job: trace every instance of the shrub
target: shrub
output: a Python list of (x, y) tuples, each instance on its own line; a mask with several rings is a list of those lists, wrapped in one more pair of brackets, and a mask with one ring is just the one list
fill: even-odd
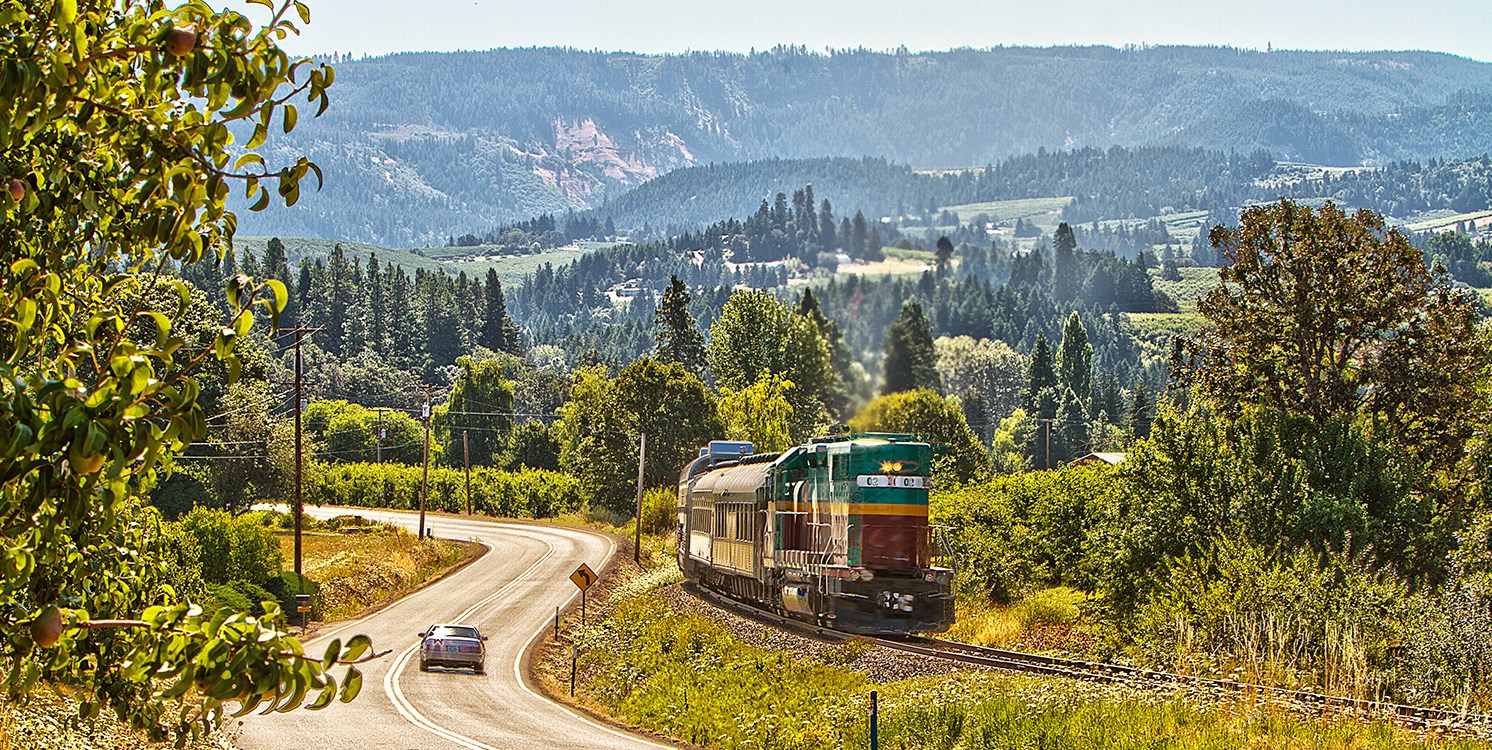
[(984, 482), (937, 490), (931, 497), (932, 523), (953, 527), (961, 586), (970, 593), (979, 593), (996, 602), (1010, 602), (1036, 586), (1069, 585), (1092, 591), (1102, 564), (1103, 531), (1111, 514), (1109, 507), (1114, 470), (1107, 466), (1080, 466), (1051, 471), (994, 477)]
[(289, 620), (299, 621), (297, 594), (302, 593), (302, 581), (304, 585), (304, 593), (309, 594), (311, 608), (310, 619), (320, 619), (321, 609), (320, 585), (309, 577), (299, 576), (293, 571), (285, 570), (267, 580), (264, 585), (264, 590), (280, 603), (280, 607)]
[(180, 522), (180, 530), (194, 538), (199, 549), (202, 578), (205, 582), (221, 584), (233, 581), (243, 581), (258, 584), (277, 574), (284, 563), (278, 543), (272, 532), (262, 524), (257, 514), (235, 517), (224, 511), (197, 507), (184, 516)]
[[(515, 517), (549, 517), (578, 509), (584, 501), (580, 483), (576, 479), (550, 471), (530, 469), (508, 472), (485, 468), (472, 468), (471, 473), (471, 501), (474, 511), (485, 515)], [(306, 502), (322, 505), (407, 509), (418, 509), (422, 479), (421, 467), (395, 464), (336, 464), (320, 466), (319, 474), (306, 487)], [(466, 510), (466, 485), (462, 470), (431, 466), (426, 510), (461, 512)]]
[[(265, 613), (262, 603), (266, 601), (279, 601), (279, 598), (259, 585), (241, 580), (234, 580), (225, 583), (208, 586), (202, 605), (204, 610), (210, 612), (224, 607), (241, 612), (247, 612), (262, 617)], [(282, 613), (287, 612), (281, 604)], [(288, 612), (294, 612), (293, 605)]]
[(643, 524), (642, 528), (645, 533), (658, 534), (673, 530), (678, 525), (678, 491), (672, 487), (649, 489), (643, 496), (641, 517)]

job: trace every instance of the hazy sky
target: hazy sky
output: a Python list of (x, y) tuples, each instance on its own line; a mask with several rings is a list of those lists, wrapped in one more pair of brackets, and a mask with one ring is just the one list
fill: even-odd
[(1426, 48), (1492, 62), (1492, 2), (1485, 0), (1143, 0), (1123, 3), (1104, 0), (1026, 0), (1021, 2), (962, 0), (755, 0), (751, 2), (692, 0), (309, 0), (313, 21), (301, 38), (286, 43), (294, 53), (352, 52), (356, 55), (429, 50), (472, 50), (520, 46), (565, 46), (586, 49), (662, 52), (766, 49), (778, 44), (799, 44), (812, 49), (860, 47), (889, 50), (903, 44), (914, 51), (957, 47), (1158, 44), (1211, 44), (1253, 48), (1369, 50)]

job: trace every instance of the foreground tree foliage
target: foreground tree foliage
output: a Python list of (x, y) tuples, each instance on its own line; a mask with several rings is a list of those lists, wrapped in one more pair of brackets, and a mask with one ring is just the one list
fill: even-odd
[[(291, 59), (275, 45), (310, 16), (299, 1), (272, 7), (269, 22), (256, 28), (244, 15), (193, 1), (170, 11), (157, 1), (27, 0), (0, 7), (0, 209), (0, 481), (1, 631), (4, 692), (15, 701), (44, 681), (73, 686), (85, 718), (106, 707), (157, 735), (192, 732), (220, 721), (224, 702), (290, 711), (316, 692), (313, 709), (356, 696), (362, 679), (354, 667), (339, 682), (330, 668), (366, 657), (371, 643), (362, 635), (311, 656), (282, 631), (278, 605), (267, 603), (262, 618), (228, 611), (206, 614), (174, 592), (158, 515), (140, 499), (181, 451), (204, 434), (205, 415), (193, 373), (215, 358), (223, 363), (230, 384), (240, 374), (236, 346), (253, 328), (255, 307), (275, 315), (286, 303), (284, 285), (235, 275), (226, 280), (228, 318), (208, 346), (195, 345), (183, 324), (192, 300), (184, 283), (163, 276), (167, 263), (212, 263), (230, 242), (237, 219), (223, 207), (232, 183), (240, 182), (257, 208), (268, 204), (272, 187), (288, 205), (298, 200), (301, 179), (315, 168), (305, 160), (273, 173), (253, 151), (237, 156), (231, 125), (251, 133), (250, 150), (263, 142), (272, 126), (288, 132), (297, 122), (296, 98), (325, 107), (331, 70)], [(164, 289), (179, 303), (148, 305)], [(143, 325), (149, 335), (125, 334)]]
[(1488, 359), (1488, 342), (1477, 334), (1478, 304), (1473, 296), (1455, 289), (1444, 272), (1427, 267), (1422, 254), (1400, 230), (1387, 228), (1382, 216), (1365, 210), (1349, 216), (1330, 202), (1318, 210), (1284, 201), (1246, 209), (1237, 228), (1215, 227), (1209, 239), (1230, 264), (1220, 270), (1220, 285), (1198, 304), (1211, 326), (1191, 344), (1189, 365), (1178, 373), (1231, 415), (1250, 405), (1306, 416), (1320, 424), (1345, 416), (1364, 418), (1382, 439), (1391, 440), (1442, 468), (1454, 463), (1469, 437), (1470, 422), (1463, 418), (1477, 399), (1476, 379)]

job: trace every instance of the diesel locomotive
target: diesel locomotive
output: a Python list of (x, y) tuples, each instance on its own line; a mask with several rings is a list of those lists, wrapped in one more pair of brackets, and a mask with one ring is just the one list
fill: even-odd
[(678, 564), (688, 580), (778, 614), (845, 632), (884, 635), (945, 631), (954, 619), (953, 572), (945, 529), (928, 526), (928, 499), (932, 446), (906, 434), (864, 434), (820, 439), (774, 454), (754, 454), (751, 442), (713, 441), (681, 473), (678, 490)]

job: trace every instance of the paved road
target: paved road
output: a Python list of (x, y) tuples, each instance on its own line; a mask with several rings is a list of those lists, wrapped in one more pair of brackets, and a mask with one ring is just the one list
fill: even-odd
[[(456, 574), (366, 618), (326, 632), (308, 644), (308, 652), (318, 653), (331, 638), (366, 633), (379, 651), (393, 649), (391, 654), (364, 666), (364, 688), (352, 704), (336, 703), (322, 711), (244, 717), (239, 745), (247, 750), (280, 750), (305, 746), (325, 750), (388, 748), (398, 750), (465, 748), (469, 750), (633, 750), (665, 747), (607, 728), (545, 699), (524, 685), (518, 670), (522, 652), (551, 623), (556, 606), (565, 606), (578, 591), (567, 577), (582, 561), (598, 570), (615, 550), (610, 538), (573, 528), (505, 523), (491, 519), (436, 516), (428, 524), (439, 537), (478, 540), (493, 550)], [(436, 621), (476, 624), (489, 639), (485, 676), (458, 672), (419, 673), (415, 634)], [(415, 528), (418, 514), (359, 510), (358, 514)], [(322, 517), (347, 513), (347, 509), (307, 509), (307, 514)]]

